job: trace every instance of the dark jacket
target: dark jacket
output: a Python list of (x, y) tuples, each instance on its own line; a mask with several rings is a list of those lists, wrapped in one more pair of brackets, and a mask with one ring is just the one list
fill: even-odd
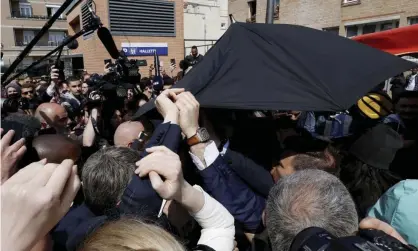
[(262, 223), (262, 213), (265, 207), (265, 199), (252, 191), (236, 174), (228, 165), (224, 158), (220, 154), (212, 165), (200, 172), (203, 182), (202, 186), (204, 190), (224, 206), (234, 217), (237, 222), (243, 226), (244, 230), (253, 233), (258, 231), (263, 228)]
[(225, 154), (224, 157), (229, 166), (252, 190), (260, 195), (265, 198), (267, 198), (270, 190), (273, 187), (274, 183), (273, 179), (269, 171), (268, 171), (262, 166), (258, 164), (249, 158), (238, 152), (228, 149)]
[(196, 65), (203, 60), (203, 56), (199, 54), (198, 53), (197, 57), (195, 57), (191, 55), (186, 56), (186, 60), (188, 61), (191, 66), (195, 66)]
[[(52, 237), (54, 241), (54, 250), (65, 250), (64, 247), (68, 250), (74, 250), (84, 239), (87, 235), (106, 221), (109, 217), (113, 219), (113, 214), (125, 214), (139, 216), (153, 222), (157, 222), (163, 226), (168, 228), (168, 221), (163, 217), (159, 219), (157, 216), (162, 203), (162, 200), (154, 190), (148, 178), (140, 179), (137, 175), (133, 175), (131, 181), (123, 194), (121, 203), (117, 209), (109, 215), (98, 215), (94, 213), (84, 204), (76, 208), (72, 208), (68, 214), (59, 222), (52, 232)], [(180, 126), (167, 123), (158, 126), (154, 132), (150, 140), (147, 144), (147, 148), (152, 146), (163, 145), (175, 152), (177, 152), (181, 138), (181, 131)], [(148, 154), (145, 151), (141, 155), (142, 158)]]

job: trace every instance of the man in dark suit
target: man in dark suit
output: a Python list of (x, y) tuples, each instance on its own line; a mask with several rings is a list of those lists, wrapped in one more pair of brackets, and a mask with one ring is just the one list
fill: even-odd
[[(69, 213), (63, 218), (53, 231), (52, 237), (57, 248), (64, 247), (68, 250), (75, 250), (79, 244), (81, 244), (86, 236), (93, 230), (110, 218), (118, 217), (118, 215), (123, 214), (135, 215), (149, 219), (151, 221), (166, 225), (166, 221), (164, 216), (160, 218), (165, 202), (153, 189), (149, 179), (142, 179), (134, 174), (134, 168), (131, 168), (124, 173), (132, 173), (129, 183), (122, 182), (120, 185), (126, 186), (125, 190), (122, 195), (115, 194), (110, 200), (114, 202), (114, 207), (107, 205), (106, 207), (92, 208), (84, 203), (79, 207), (71, 209)], [(185, 89), (167, 89), (159, 95), (156, 101), (156, 107), (164, 119), (163, 123), (159, 125), (144, 148), (161, 145), (165, 146), (174, 152), (177, 152), (181, 139), (181, 130), (178, 124), (179, 111), (173, 101), (179, 93), (183, 92)], [(105, 156), (113, 161), (117, 162), (119, 158), (111, 155)], [(145, 150), (139, 154), (138, 160), (148, 154)], [(135, 164), (134, 160), (132, 160), (130, 164)], [(103, 203), (95, 203), (98, 205), (103, 205)], [(99, 168), (94, 172), (99, 172)], [(93, 199), (95, 194), (91, 194)], [(100, 175), (96, 173), (96, 177)], [(107, 188), (112, 190), (112, 187)]]

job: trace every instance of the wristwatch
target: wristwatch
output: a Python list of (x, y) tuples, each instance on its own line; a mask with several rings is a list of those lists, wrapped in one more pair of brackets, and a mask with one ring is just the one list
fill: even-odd
[(193, 136), (187, 139), (187, 144), (190, 146), (197, 145), (195, 144), (203, 143), (209, 141), (210, 137), (210, 136), (206, 128), (200, 127), (202, 128), (198, 128), (196, 134)]

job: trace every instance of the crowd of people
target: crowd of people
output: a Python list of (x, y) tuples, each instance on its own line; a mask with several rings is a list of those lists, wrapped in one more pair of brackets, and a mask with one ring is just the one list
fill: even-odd
[[(160, 69), (164, 84), (163, 90), (155, 91), (151, 67), (150, 76), (121, 91), (117, 88), (108, 88), (100, 83), (114, 80), (109, 63), (105, 67), (103, 76), (85, 73), (82, 77), (64, 76), (59, 69), (52, 66), (50, 76), (14, 80), (3, 88), (1, 134), (1, 238), (1, 250), (81, 250), (85, 251), (160, 250), (215, 250), (219, 251), (246, 250), (329, 250), (322, 246), (310, 246), (296, 237), (307, 229), (315, 227), (327, 232), (334, 239), (357, 235), (367, 241), (361, 230), (372, 230), (381, 237), (367, 240), (378, 249), (377, 239), (396, 244), (399, 250), (415, 250), (418, 245), (418, 82), (418, 67), (391, 79), (391, 89), (378, 87), (370, 91), (348, 110), (339, 113), (304, 111), (244, 111), (201, 108), (194, 94), (175, 86), (197, 64), (204, 59), (193, 46), (190, 56), (180, 63), (181, 72), (173, 78)], [(134, 117), (136, 110), (148, 102), (155, 102), (157, 112), (150, 112), (138, 118)], [(17, 110), (10, 100), (18, 100)]]

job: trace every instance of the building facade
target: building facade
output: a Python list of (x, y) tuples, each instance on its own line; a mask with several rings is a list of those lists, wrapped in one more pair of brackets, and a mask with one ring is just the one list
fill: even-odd
[(309, 0), (280, 0), (279, 23), (296, 24), (329, 31), (343, 36), (350, 37), (386, 30), (418, 23), (418, 2), (415, 0), (323, 0), (319, 1)]
[[(235, 20), (239, 22), (248, 22), (265, 23), (266, 19), (266, 12), (267, 0), (229, 0), (229, 4), (228, 8), (229, 14), (232, 14)], [(276, 24), (278, 17), (278, 12), (279, 0), (274, 0), (276, 5), (275, 13), (274, 17), (274, 21)]]
[[(126, 55), (132, 59), (141, 59), (146, 60), (148, 65), (140, 68), (141, 76), (149, 76), (149, 66), (154, 63), (154, 59), (153, 55), (155, 50), (159, 56), (161, 65), (170, 76), (170, 72), (175, 75), (178, 69), (178, 62), (184, 58), (184, 37), (183, 14), (183, 0), (95, 0), (95, 12), (100, 18), (103, 25), (109, 29), (119, 50), (124, 50)], [(90, 33), (78, 39), (79, 46), (77, 50), (72, 51), (72, 53), (82, 55), (84, 63), (84, 68), (90, 73), (97, 73), (102, 74), (104, 69), (104, 60), (111, 58), (109, 54), (95, 33)], [(92, 2), (86, 1), (78, 1), (68, 10), (67, 14), (68, 30), (71, 35), (79, 31), (89, 20), (90, 16), (88, 6)], [(170, 64), (173, 60), (177, 62), (177, 70), (170, 71)]]
[(189, 54), (192, 46), (197, 46), (200, 54), (204, 55), (208, 50), (224, 33), (227, 29), (229, 25), (228, 4), (228, 0), (184, 0), (184, 29), (185, 51), (186, 55)]
[[(300, 25), (332, 32), (340, 35), (349, 37), (381, 31), (418, 23), (418, 4), (417, 0), (323, 0), (319, 1), (315, 0), (276, 0), (276, 4), (275, 23), (292, 24)], [(229, 13), (232, 14), (237, 21), (265, 23), (266, 5), (267, 0), (229, 0)]]
[[(46, 22), (58, 9), (64, 0), (47, 0), (43, 1), (23, 0), (1, 0), (1, 39), (3, 56), (2, 63), (2, 67), (8, 67), (25, 47), (41, 29)], [(67, 34), (67, 25), (65, 15), (61, 15), (60, 17), (40, 40), (25, 59), (21, 63), (18, 67), (18, 69), (24, 68), (48, 53), (53, 49), (64, 39)], [(62, 52), (64, 56), (69, 53), (67, 49)]]

